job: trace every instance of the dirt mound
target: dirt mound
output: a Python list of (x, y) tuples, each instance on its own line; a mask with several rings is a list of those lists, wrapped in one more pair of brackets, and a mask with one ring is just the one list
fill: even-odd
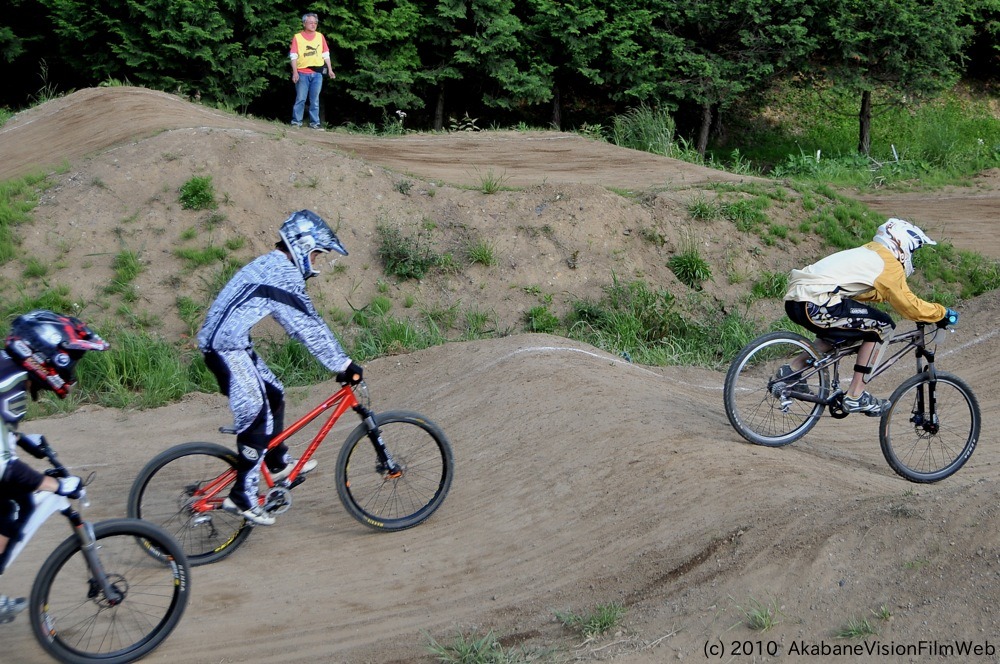
[(286, 136), (298, 143), (316, 144), (405, 173), (414, 173), (426, 179), (477, 187), (484, 176), (492, 175), (510, 187), (541, 183), (583, 183), (643, 189), (651, 187), (684, 186), (723, 181), (744, 181), (746, 177), (730, 175), (638, 151), (622, 149), (575, 134), (551, 132), (465, 132), (437, 135), (412, 135), (382, 138), (298, 129), (269, 122), (255, 121), (219, 112), (161, 92), (131, 86), (82, 90), (19, 114), (0, 129), (4, 158), (0, 166), (0, 179), (7, 179), (43, 167), (49, 167), (131, 141), (137, 141), (170, 129), (246, 129), (277, 138)]
[[(457, 472), (451, 494), (437, 515), (418, 528), (390, 535), (369, 532), (344, 513), (330, 484), (337, 450), (349, 429), (340, 425), (317, 454), (321, 466), (294, 495), (295, 505), (273, 529), (259, 529), (231, 559), (194, 570), (192, 604), (174, 635), (145, 661), (429, 662), (427, 635), (448, 643), (458, 632), (495, 633), (507, 646), (556, 650), (556, 659), (612, 660), (634, 664), (705, 656), (706, 648), (748, 641), (781, 654), (732, 659), (801, 661), (795, 653), (804, 646), (862, 644), (835, 636), (850, 620), (869, 620), (880, 632), (867, 643), (893, 647), (888, 656), (856, 657), (857, 661), (921, 661), (927, 650), (897, 656), (895, 648), (941, 647), (960, 641), (997, 646), (999, 455), (988, 424), (996, 418), (997, 295), (964, 304), (961, 327), (938, 352), (939, 367), (965, 378), (978, 393), (986, 424), (978, 451), (956, 476), (935, 486), (915, 486), (893, 475), (878, 450), (877, 422), (859, 417), (823, 421), (803, 440), (780, 450), (747, 445), (731, 430), (721, 406), (723, 373), (699, 369), (643, 367), (567, 339), (535, 334), (452, 344), (372, 362), (366, 367), (376, 409), (412, 408), (434, 418), (453, 440)], [(321, 276), (314, 291), (325, 314), (366, 303), (375, 292), (424, 303), (479, 305), (506, 321), (534, 298), (598, 290), (612, 270), (670, 284), (660, 247), (636, 240), (643, 229), (659, 229), (669, 249), (691, 240), (681, 222), (684, 203), (698, 188), (662, 192), (640, 207), (589, 182), (617, 185), (620, 169), (529, 181), (523, 190), (492, 196), (420, 180), (422, 164), (449, 164), (455, 177), (473, 170), (490, 140), (465, 135), (425, 141), (351, 138), (358, 148), (338, 147), (339, 134), (299, 131), (229, 118), (148, 90), (84, 91), (25, 113), (0, 132), (0, 151), (13, 162), (22, 127), (66, 142), (48, 154), (70, 164), (23, 231), (26, 256), (54, 252), (52, 281), (71, 284), (93, 318), (129, 315), (100, 294), (119, 244), (141, 250), (146, 270), (136, 283), (135, 310), (171, 310), (178, 293), (198, 294), (208, 275), (192, 270), (173, 250), (245, 238), (244, 253), (261, 251), (273, 241), (274, 224), (295, 207), (312, 207), (340, 222), (350, 251), (346, 270)], [(225, 399), (216, 395), (194, 395), (167, 408), (129, 413), (90, 406), (68, 416), (25, 423), (24, 430), (43, 432), (78, 473), (98, 473), (91, 494), (95, 519), (122, 515), (130, 482), (153, 454), (178, 441), (232, 441), (214, 432), (229, 419)], [(402, 285), (382, 281), (370, 248), (377, 220), (451, 228), (496, 241), (503, 261), (455, 279)], [(621, 632), (589, 643), (556, 621), (555, 612), (582, 614), (616, 600), (629, 609)], [(0, 593), (26, 594), (38, 565), (66, 532), (52, 520), (0, 585)], [(176, 188), (194, 173), (211, 173), (223, 198), (221, 221), (177, 208)], [(696, 240), (754, 271), (801, 262), (809, 247), (754, 257), (716, 237), (726, 233), (707, 224)], [(26, 664), (45, 661), (24, 619), (4, 628), (6, 647)], [(545, 171), (552, 154), (507, 146), (508, 175)], [(763, 634), (747, 629), (742, 610), (757, 602), (779, 608), (778, 625)], [(574, 146), (557, 160), (563, 172), (579, 150), (606, 149), (628, 165), (636, 155), (568, 136), (541, 145)], [(402, 167), (363, 156), (396, 144), (433, 152)], [(134, 110), (125, 134), (106, 139), (119, 125), (105, 116), (123, 100), (149, 97), (157, 103)], [(303, 413), (333, 386), (326, 384), (290, 394), (290, 416)], [(700, 181), (714, 173), (653, 157), (654, 163)], [(902, 367), (874, 390), (886, 394), (905, 374)], [(101, 146), (72, 151), (90, 135), (106, 137)], [(105, 111), (88, 119), (73, 98)], [(164, 319), (166, 334), (181, 334), (182, 322)], [(73, 109), (73, 130), (57, 117)], [(184, 240), (190, 226), (200, 241)]]

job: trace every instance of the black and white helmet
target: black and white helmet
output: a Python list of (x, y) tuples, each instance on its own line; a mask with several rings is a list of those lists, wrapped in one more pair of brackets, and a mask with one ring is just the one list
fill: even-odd
[(280, 227), (279, 234), (291, 255), (294, 262), (306, 279), (319, 274), (312, 264), (311, 255), (314, 251), (326, 252), (334, 251), (345, 256), (349, 254), (336, 235), (319, 215), (309, 210), (301, 210), (292, 214)]
[(876, 234), (873, 239), (891, 250), (903, 266), (906, 276), (913, 274), (912, 253), (924, 245), (936, 245), (937, 243), (929, 238), (919, 227), (905, 220), (895, 218), (891, 218), (878, 228)]

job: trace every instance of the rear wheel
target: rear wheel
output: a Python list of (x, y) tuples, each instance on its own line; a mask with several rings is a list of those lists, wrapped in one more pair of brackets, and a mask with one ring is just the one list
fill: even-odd
[[(91, 663), (120, 664), (137, 660), (153, 650), (173, 631), (184, 612), (190, 592), (190, 572), (187, 560), (175, 541), (159, 527), (136, 519), (118, 519), (95, 524), (96, 556), (112, 590), (107, 593), (83, 552), (79, 538), (75, 535), (65, 540), (46, 560), (39, 572), (32, 589), (29, 610), (32, 629), (41, 646), (56, 660), (71, 664)], [(136, 540), (154, 545), (161, 554), (159, 558), (150, 557)]]
[(922, 483), (935, 482), (950, 476), (964, 465), (976, 448), (981, 428), (981, 415), (977, 400), (970, 387), (959, 377), (938, 371), (934, 380), (925, 372), (908, 378), (891, 394), (889, 410), (882, 416), (880, 424), (880, 443), (885, 458), (896, 473), (910, 481)]
[[(185, 443), (164, 451), (146, 465), (134, 482), (128, 500), (128, 516), (146, 520), (161, 526), (179, 542), (191, 564), (195, 566), (215, 562), (231, 554), (251, 533), (252, 527), (243, 517), (224, 511), (221, 506), (231, 489), (237, 458), (235, 451), (220, 445), (209, 443)], [(160, 555), (154, 546), (148, 548), (150, 555)]]
[(419, 414), (405, 411), (393, 411), (375, 415), (386, 448), (400, 468), (400, 473), (389, 473), (381, 462), (363, 424), (352, 430), (338, 457), (336, 476), (338, 494), (347, 511), (360, 522), (376, 530), (395, 531), (413, 527), (423, 522), (443, 503), (452, 482), (454, 461), (450, 444), (442, 430), (435, 424)]
[(829, 393), (829, 378), (826, 369), (806, 368), (779, 380), (779, 370), (786, 366), (801, 366), (804, 359), (810, 366), (821, 357), (808, 339), (792, 332), (778, 331), (761, 336), (746, 346), (733, 361), (727, 373), (724, 388), (724, 404), (727, 416), (734, 429), (748, 441), (765, 446), (781, 446), (789, 444), (802, 437), (816, 425), (825, 408), (824, 404), (799, 399), (796, 395), (809, 395), (823, 398)]

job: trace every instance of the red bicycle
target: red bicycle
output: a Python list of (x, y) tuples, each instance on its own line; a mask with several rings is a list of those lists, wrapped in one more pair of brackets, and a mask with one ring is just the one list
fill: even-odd
[[(347, 384), (272, 439), (269, 449), (287, 440), (325, 412), (331, 412), (286, 479), (276, 482), (266, 466), (262, 464), (262, 485), (268, 489), (259, 499), (269, 514), (282, 514), (292, 506), (292, 489), (307, 479), (301, 471), (341, 416), (349, 410), (356, 412), (363, 421), (348, 436), (337, 459), (335, 479), (338, 495), (348, 513), (363, 524), (379, 531), (398, 531), (418, 525), (432, 515), (444, 501), (452, 482), (454, 461), (450, 443), (441, 428), (419, 413), (399, 410), (376, 414), (370, 409), (367, 385), (363, 382), (353, 388)], [(150, 460), (133, 483), (128, 500), (128, 515), (161, 525), (179, 541), (191, 565), (209, 564), (230, 555), (251, 534), (253, 523), (222, 508), (236, 475), (236, 450), (218, 444), (193, 441), (172, 447)], [(162, 553), (150, 544), (146, 550), (156, 558)], [(232, 428), (220, 428), (223, 433), (236, 433)]]

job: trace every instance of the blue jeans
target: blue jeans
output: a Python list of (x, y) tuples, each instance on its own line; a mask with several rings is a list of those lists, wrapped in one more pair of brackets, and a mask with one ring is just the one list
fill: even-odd
[(319, 95), (322, 88), (323, 78), (322, 73), (312, 73), (306, 74), (299, 71), (299, 78), (296, 84), (296, 98), (293, 108), (292, 125), (302, 125), (304, 107), (308, 97), (310, 125), (319, 125)]

